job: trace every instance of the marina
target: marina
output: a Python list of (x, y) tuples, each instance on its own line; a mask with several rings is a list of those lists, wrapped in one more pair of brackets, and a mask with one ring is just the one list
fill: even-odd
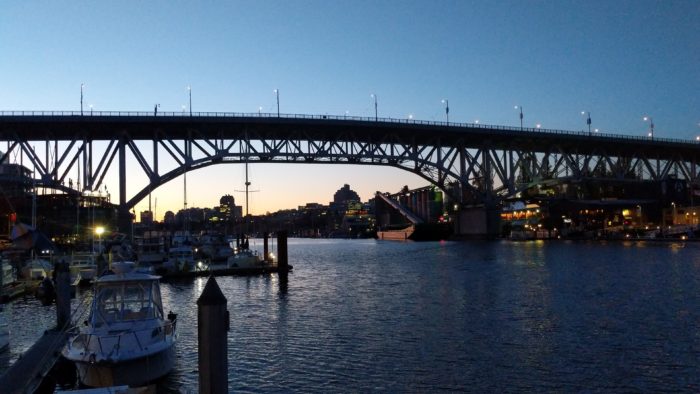
[[(368, 240), (289, 239), (289, 259), (296, 265), (286, 281), (276, 275), (216, 277), (230, 312), (230, 329), (227, 333), (229, 392), (252, 391), (293, 391), (316, 392), (343, 391), (350, 386), (360, 391), (460, 391), (467, 387), (479, 392), (508, 391), (697, 391), (698, 376), (693, 359), (700, 346), (694, 329), (700, 309), (696, 297), (700, 280), (698, 243), (665, 244), (578, 242), (395, 242)], [(160, 391), (195, 391), (199, 388), (195, 300), (203, 293), (207, 277), (161, 284), (163, 306), (178, 312), (178, 360), (172, 372), (156, 383)], [(21, 298), (10, 304), (12, 339), (9, 354), (13, 360), (42, 335), (33, 327), (55, 322), (55, 310)], [(87, 290), (72, 301), (74, 310), (80, 298), (92, 297)]]

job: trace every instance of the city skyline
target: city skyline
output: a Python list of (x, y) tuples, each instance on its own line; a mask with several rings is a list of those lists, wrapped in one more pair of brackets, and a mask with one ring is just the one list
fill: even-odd
[[(159, 111), (202, 111), (324, 114), (430, 120), (520, 126), (520, 110), (524, 126), (586, 131), (589, 124), (602, 132), (646, 136), (653, 120), (655, 137), (694, 140), (700, 133), (700, 74), (699, 5), (694, 1), (588, 2), (402, 2), (234, 2), (207, 6), (185, 2), (163, 2), (89, 5), (65, 1), (40, 4), (8, 1), (0, 18), (0, 34), (6, 61), (0, 63), (0, 110), (61, 110), (84, 111), (120, 110)], [(323, 204), (341, 184), (350, 184), (365, 202), (377, 191), (397, 192), (401, 187), (418, 188), (428, 183), (420, 177), (391, 167), (259, 164), (249, 165), (251, 188), (250, 212), (257, 215), (315, 202)], [(239, 205), (244, 199), (244, 167), (240, 164), (208, 167), (188, 174), (187, 206), (215, 206), (222, 194), (232, 194)], [(183, 207), (183, 177), (154, 190), (159, 221), (166, 210), (177, 211)], [(148, 199), (136, 205), (136, 213), (147, 209)], [(106, 181), (113, 195), (117, 183)]]

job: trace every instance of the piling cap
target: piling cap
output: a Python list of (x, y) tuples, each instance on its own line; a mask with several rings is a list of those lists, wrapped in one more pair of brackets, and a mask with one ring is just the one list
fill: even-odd
[(219, 305), (224, 305), (228, 302), (225, 296), (224, 296), (217, 282), (213, 276), (210, 276), (200, 296), (196, 302), (198, 306)]

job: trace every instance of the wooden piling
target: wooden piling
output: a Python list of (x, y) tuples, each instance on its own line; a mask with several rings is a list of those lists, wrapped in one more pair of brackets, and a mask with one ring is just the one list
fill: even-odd
[(269, 253), (268, 242), (269, 236), (267, 232), (264, 232), (263, 238), (264, 240), (264, 246), (263, 257), (265, 261), (269, 261)]
[(56, 284), (56, 301), (57, 323), (57, 329), (62, 330), (70, 324), (70, 301), (71, 297), (69, 263), (62, 261), (55, 264), (54, 268)]
[(229, 314), (227, 308), (227, 301), (215, 279), (212, 275), (208, 280), (202, 293), (197, 301), (198, 309), (198, 351), (199, 373), (199, 393), (228, 393), (227, 338), (227, 332), (229, 328)]
[(280, 231), (277, 233), (278, 241), (278, 271), (281, 275), (282, 273), (286, 274), (289, 269), (288, 263), (287, 242), (287, 231)]

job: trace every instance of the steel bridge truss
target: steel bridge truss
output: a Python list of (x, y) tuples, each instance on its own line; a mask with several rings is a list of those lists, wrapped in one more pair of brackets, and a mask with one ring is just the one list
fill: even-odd
[[(76, 135), (72, 140), (30, 141), (17, 134), (9, 141), (1, 162), (25, 164), (33, 171), (36, 185), (75, 194), (100, 190), (106, 185), (105, 180), (117, 169), (119, 180), (119, 206), (128, 211), (152, 191), (186, 172), (216, 164), (250, 162), (379, 165), (396, 167), (416, 174), (442, 190), (455, 202), (466, 204), (496, 204), (502, 199), (515, 196), (532, 186), (569, 180), (602, 179), (635, 181), (658, 180), (671, 176), (696, 184), (700, 178), (696, 159), (677, 155), (672, 158), (653, 157), (640, 151), (637, 155), (621, 155), (601, 144), (600, 148), (587, 152), (580, 152), (554, 144), (524, 149), (519, 143), (512, 146), (495, 146), (487, 141), (475, 142), (468, 138), (422, 138), (420, 143), (413, 137), (401, 133), (388, 131), (373, 138), (347, 133), (336, 134), (333, 138), (321, 138), (315, 133), (298, 130), (274, 136), (257, 132), (254, 128), (234, 138), (207, 138), (193, 131), (188, 139), (173, 139), (165, 132), (159, 132), (150, 140), (134, 140), (126, 132), (111, 139), (93, 140)], [(127, 197), (127, 178), (145, 178), (145, 185)], [(127, 161), (135, 161), (138, 171), (126, 171)], [(71, 175), (75, 172), (77, 184), (73, 185)]]

